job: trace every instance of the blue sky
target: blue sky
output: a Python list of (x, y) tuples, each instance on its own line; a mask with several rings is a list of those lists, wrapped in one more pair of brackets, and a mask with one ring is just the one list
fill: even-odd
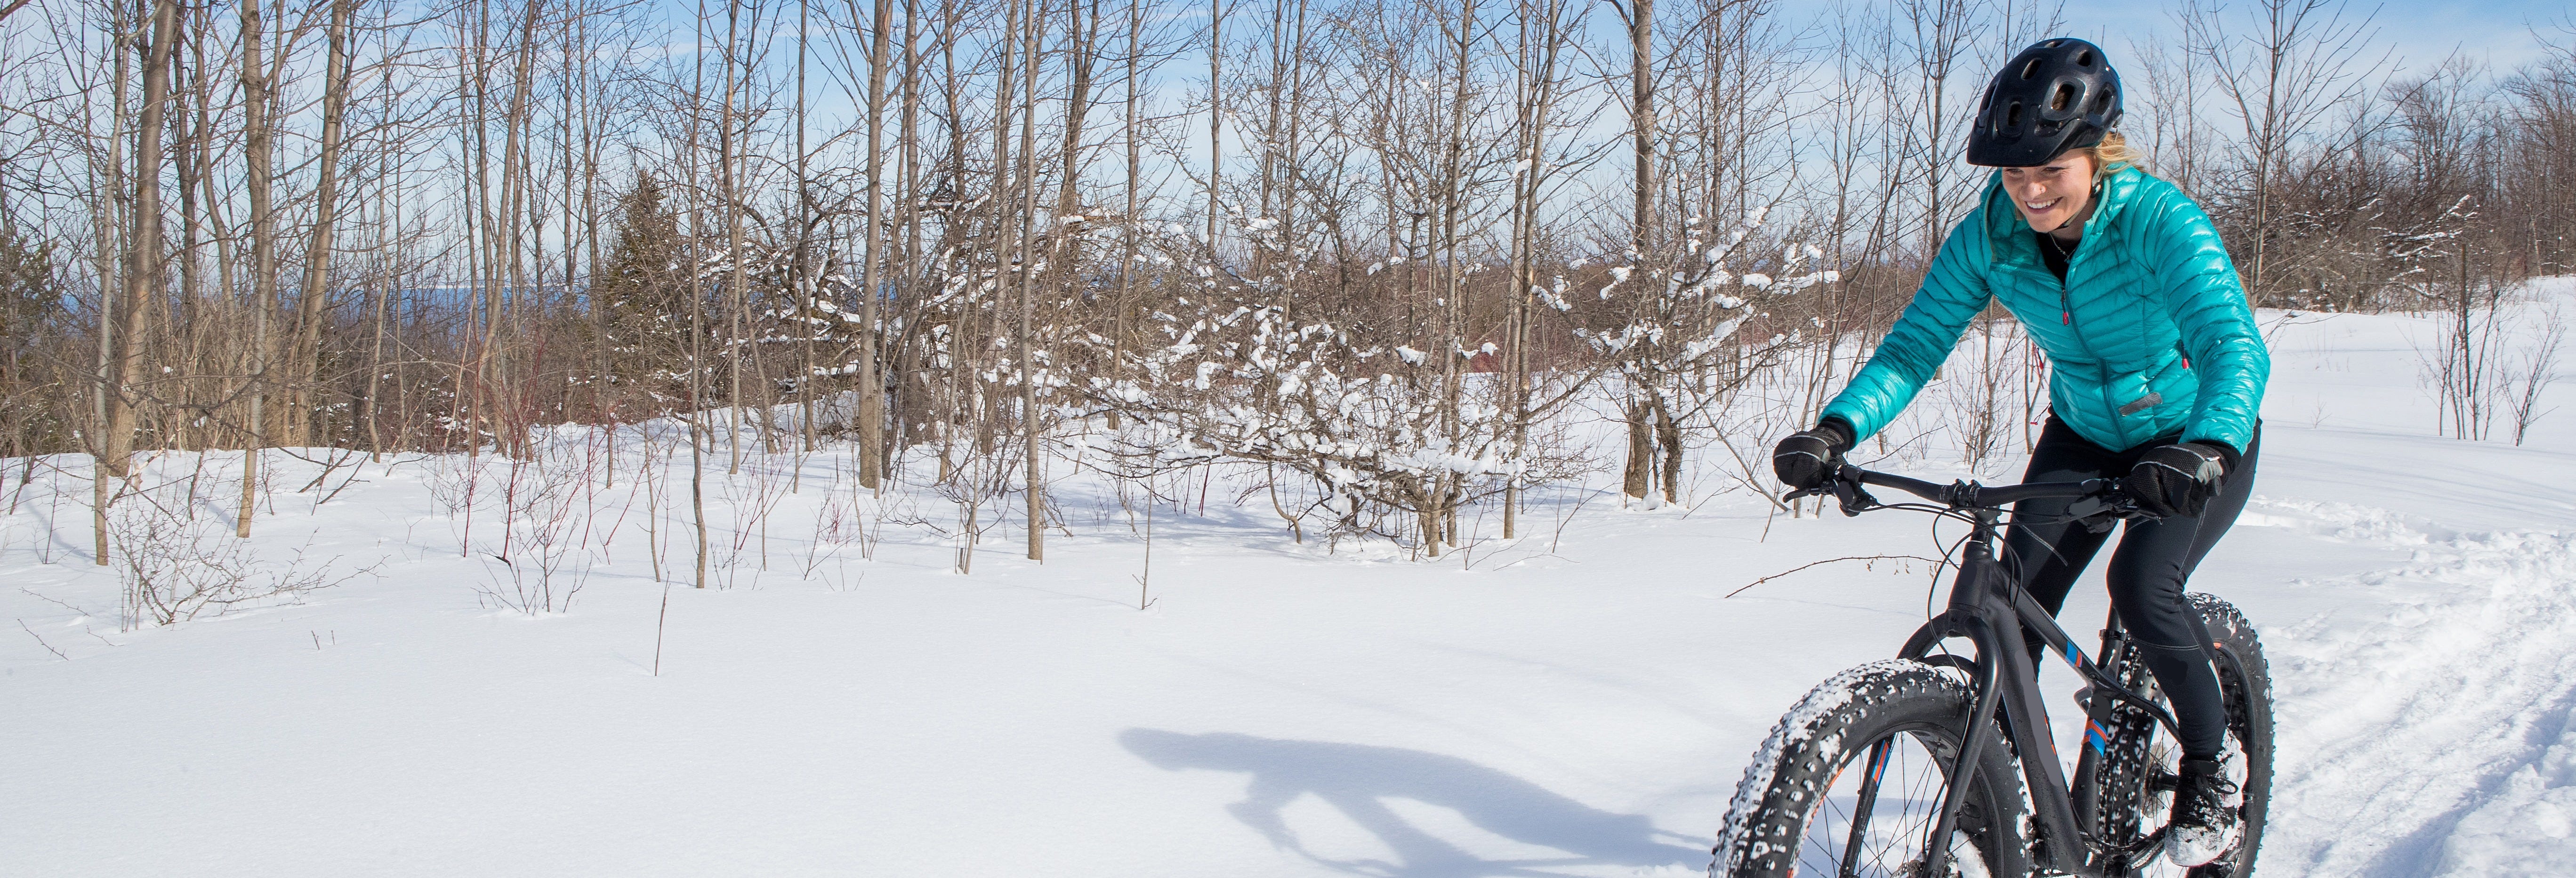
[[(2377, 9), (2372, 21), (2384, 42), (2395, 46), (2408, 68), (2426, 67), (2457, 51), (2485, 60), (2498, 69), (2508, 69), (2538, 56), (2541, 51), (2529, 28), (2535, 26), (2546, 32), (2574, 21), (2568, 0), (2396, 0), (2375, 6), (2365, 2), (2350, 2), (2348, 14), (2356, 16)], [(2081, 0), (2068, 3), (2066, 18), (2076, 35), (2107, 34), (2114, 40), (2105, 47), (2116, 50), (2129, 34), (2141, 29), (2160, 34), (2176, 33), (2170, 14), (2181, 5), (2174, 2), (2126, 3)], [(2559, 30), (2560, 43), (2576, 39)]]

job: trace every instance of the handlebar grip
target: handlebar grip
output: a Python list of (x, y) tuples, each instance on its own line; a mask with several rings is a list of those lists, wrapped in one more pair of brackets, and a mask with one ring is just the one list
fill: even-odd
[(2028, 499), (2044, 498), (2101, 496), (2117, 493), (2119, 489), (2119, 480), (2110, 478), (2098, 478), (2075, 482), (2049, 482), (1989, 487), (1979, 491), (1977, 497), (1978, 505), (2002, 506)]
[(1902, 490), (1933, 502), (1947, 503), (1951, 501), (1952, 485), (1944, 485), (1903, 476), (1850, 467), (1850, 469), (1858, 470), (1857, 481), (1866, 484)]

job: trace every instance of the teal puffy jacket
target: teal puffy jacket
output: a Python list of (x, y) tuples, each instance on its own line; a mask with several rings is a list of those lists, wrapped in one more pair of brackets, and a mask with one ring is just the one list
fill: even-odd
[(2125, 450), (2178, 433), (2181, 441), (2216, 440), (2242, 451), (2252, 435), (2269, 371), (2269, 356), (2233, 266), (2210, 220), (2196, 204), (2171, 184), (2128, 166), (2106, 175), (2063, 283), (2044, 265), (2035, 236), (1994, 175), (1978, 207), (1952, 229), (1913, 300), (1872, 357), (1822, 413), (1848, 422), (1858, 439), (1873, 435), (1903, 410), (1943, 362), (1970, 321), (1992, 301), (2000, 301), (2024, 326), (2052, 363), (2050, 400), (2054, 413), (2080, 435), (2106, 449)]

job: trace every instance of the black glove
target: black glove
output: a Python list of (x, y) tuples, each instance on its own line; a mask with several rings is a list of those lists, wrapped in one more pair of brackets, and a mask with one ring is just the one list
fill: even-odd
[(1785, 484), (1797, 490), (1812, 490), (1822, 485), (1830, 472), (1841, 463), (1842, 455), (1854, 446), (1854, 434), (1848, 424), (1839, 418), (1826, 418), (1810, 429), (1796, 433), (1776, 445), (1772, 460), (1777, 477)]
[(2146, 452), (2122, 482), (2122, 489), (2142, 510), (2160, 517), (2198, 517), (2237, 465), (2240, 455), (2222, 442), (2198, 441), (2159, 446)]

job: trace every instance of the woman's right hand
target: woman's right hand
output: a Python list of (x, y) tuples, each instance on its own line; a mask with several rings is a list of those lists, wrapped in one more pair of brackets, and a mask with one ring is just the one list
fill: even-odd
[(1772, 460), (1776, 476), (1785, 484), (1796, 490), (1811, 490), (1821, 486), (1830, 472), (1840, 465), (1842, 456), (1855, 444), (1852, 430), (1840, 418), (1826, 418), (1812, 428), (1794, 434), (1777, 444)]

